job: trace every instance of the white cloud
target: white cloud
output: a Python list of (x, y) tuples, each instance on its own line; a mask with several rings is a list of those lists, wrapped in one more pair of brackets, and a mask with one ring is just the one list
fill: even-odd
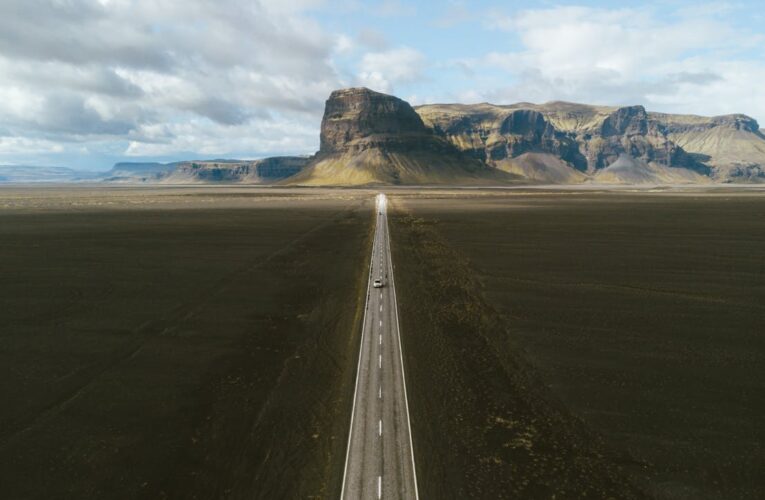
[(403, 2), (400, 0), (382, 0), (372, 9), (377, 15), (385, 17), (408, 16), (413, 16), (416, 12), (416, 8), (409, 2)]
[(257, 137), (259, 149), (277, 154), (296, 154), (302, 152), (312, 152), (316, 138), (316, 131), (319, 125), (318, 120), (300, 121), (285, 118), (267, 123), (253, 121), (239, 127), (224, 130), (203, 119), (191, 119), (180, 122), (143, 126), (133, 133), (125, 154), (129, 156), (170, 156), (179, 152), (189, 153), (212, 157), (219, 157), (233, 152), (243, 159), (252, 148), (253, 137)]
[(65, 148), (59, 143), (42, 139), (36, 139), (20, 137), (0, 137), (0, 157), (10, 154), (47, 153), (61, 153)]
[(363, 45), (374, 50), (380, 51), (388, 48), (388, 40), (384, 33), (376, 29), (367, 27), (359, 31), (357, 38), (358, 42)]
[(411, 83), (422, 79), (426, 60), (423, 54), (418, 51), (408, 47), (403, 47), (384, 51), (366, 53), (360, 61), (358, 79), (360, 84), (381, 92), (392, 92), (397, 84)]
[[(133, 136), (135, 144), (144, 140), (140, 132), (161, 124), (191, 120), (202, 125), (211, 139), (203, 144), (224, 154), (226, 143), (246, 150), (266, 152), (280, 143), (260, 133), (274, 129), (273, 117), (279, 116), (283, 123), (318, 122), (326, 95), (340, 84), (331, 60), (334, 49), (347, 50), (352, 42), (348, 37), (329, 35), (304, 12), (320, 4), (314, 0), (284, 0), (279, 2), (244, 0), (222, 0), (214, 3), (203, 0), (66, 0), (6, 0), (0, 3), (0, 121), (7, 144), (29, 144), (37, 140), (71, 142), (114, 140), (121, 141)], [(180, 139), (183, 130), (175, 128), (172, 144), (193, 146), (194, 141)], [(228, 136), (239, 137), (235, 143), (224, 139)], [(316, 146), (301, 144), (310, 151)]]
[(477, 59), (458, 61), (477, 74), (500, 70), (508, 83), (487, 85), (481, 90), (481, 97), (489, 100), (514, 101), (543, 101), (556, 99), (613, 104), (638, 103), (668, 111), (713, 114), (745, 112), (765, 118), (765, 102), (754, 93), (761, 85), (765, 64), (746, 57), (746, 51), (762, 45), (763, 37), (742, 31), (727, 23), (719, 8), (702, 7), (670, 14), (666, 8), (660, 13), (649, 7), (616, 9), (565, 7), (523, 11), (511, 16), (490, 15), (486, 26), (518, 37), (522, 50), (489, 53)]

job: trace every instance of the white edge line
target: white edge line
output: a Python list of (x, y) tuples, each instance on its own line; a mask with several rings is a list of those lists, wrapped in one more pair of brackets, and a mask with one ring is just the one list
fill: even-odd
[[(365, 325), (369, 299), (371, 292), (370, 286), (372, 278), (372, 272), (374, 256), (374, 241), (373, 244), (373, 250), (370, 259), (367, 290), (362, 325), (362, 334), (359, 349), (359, 358), (357, 366), (357, 374), (354, 389), (354, 393), (347, 447), (346, 452), (346, 456), (340, 499), (342, 500), (345, 496), (344, 494), (345, 490), (348, 462), (350, 451), (356, 404), (356, 399), (360, 375), (360, 369), (363, 350)], [(376, 226), (375, 239), (377, 234), (378, 218), (378, 207), (376, 201), (375, 206), (375, 222)]]
[(400, 331), (394, 275), (393, 264), (390, 248), (390, 233), (388, 229), (387, 216), (387, 202), (386, 205), (386, 212), (385, 216), (386, 232), (388, 236), (386, 241), (387, 245), (387, 253), (390, 270), (390, 278), (393, 295), (393, 302), (392, 306), (396, 314), (396, 324), (400, 358), (404, 391), (405, 403), (407, 418), (407, 425), (409, 433), (409, 440), (415, 491), (415, 499), (419, 500), (416, 471), (412, 439), (412, 435), (409, 415), (408, 400), (406, 385), (402, 348), (400, 337)]

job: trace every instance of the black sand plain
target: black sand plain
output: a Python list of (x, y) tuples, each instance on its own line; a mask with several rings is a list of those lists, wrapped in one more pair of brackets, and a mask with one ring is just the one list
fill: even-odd
[(371, 240), (373, 196), (369, 195), (248, 189), (51, 188), (7, 188), (0, 192), (0, 369), (0, 497), (11, 499), (44, 498), (335, 498), (339, 490), (355, 371), (366, 268)]
[[(4, 188), (0, 193), (0, 465), (0, 498), (337, 498), (342, 477), (371, 236), (374, 191), (355, 190), (162, 187)], [(424, 190), (392, 189), (391, 235), (419, 486), (421, 498), (758, 498), (763, 490), (765, 397), (765, 195), (738, 190), (670, 193), (518, 190)]]
[(403, 345), (420, 490), (424, 498), (611, 498), (712, 499), (761, 498), (765, 488), (765, 429), (765, 210), (764, 194), (716, 188), (707, 192), (684, 191), (671, 193), (570, 191), (463, 192), (418, 194), (394, 193), (391, 237), (398, 286)]

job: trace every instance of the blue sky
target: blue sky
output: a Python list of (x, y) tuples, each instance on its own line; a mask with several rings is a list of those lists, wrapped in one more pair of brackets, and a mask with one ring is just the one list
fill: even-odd
[(165, 161), (194, 158), (255, 158), (278, 154), (310, 154), (316, 150), (323, 103), (331, 89), (363, 85), (404, 98), (414, 104), (437, 102), (540, 102), (559, 100), (615, 105), (644, 104), (649, 110), (710, 115), (744, 112), (765, 123), (765, 98), (761, 92), (765, 75), (765, 17), (759, 2), (643, 2), (573, 1), (543, 2), (344, 0), (335, 1), (305, 0), (256, 1), (250, 0), (6, 0), (0, 3), (0, 164), (33, 164), (104, 170), (117, 161)]

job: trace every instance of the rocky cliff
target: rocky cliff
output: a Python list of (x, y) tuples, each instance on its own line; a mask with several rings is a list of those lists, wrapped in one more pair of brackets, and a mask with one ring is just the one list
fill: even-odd
[(217, 182), (272, 183), (319, 185), (413, 184), (474, 185), (518, 183), (581, 183), (586, 182), (632, 184), (731, 182), (765, 182), (765, 136), (756, 121), (744, 115), (705, 117), (647, 112), (643, 106), (608, 107), (559, 102), (541, 104), (521, 103), (509, 105), (477, 104), (438, 104), (415, 107), (396, 97), (359, 87), (334, 91), (327, 99), (320, 132), (320, 150), (312, 157), (278, 157), (255, 161), (210, 161), (163, 164), (117, 164), (109, 180), (149, 181), (171, 183)]
[(278, 182), (294, 175), (304, 168), (308, 161), (308, 157), (272, 157), (264, 159), (249, 161), (227, 160), (197, 161), (187, 161), (164, 164), (158, 163), (119, 163), (107, 175), (107, 180), (129, 182), (157, 182), (170, 184), (207, 183), (234, 183), (265, 184)]
[(675, 115), (652, 113), (652, 117), (664, 125), (668, 138), (693, 156), (700, 162), (710, 167), (710, 175), (715, 181), (730, 182), (765, 182), (765, 137), (756, 120), (742, 114), (726, 115), (709, 118), (690, 115)]
[(301, 173), (290, 179), (290, 183), (321, 185), (357, 185), (383, 183), (398, 184), (419, 184), (484, 183), (488, 181), (509, 182), (517, 177), (489, 167), (478, 159), (464, 153), (424, 124), (420, 116), (410, 105), (401, 99), (364, 88), (352, 88), (334, 91), (326, 102), (320, 136), (320, 149), (308, 165)]
[(553, 102), (541, 105), (527, 103), (499, 106), (485, 103), (473, 105), (429, 105), (416, 108), (424, 123), (461, 150), (499, 169), (517, 173), (536, 180), (552, 182), (579, 182), (589, 180), (604, 182), (692, 182), (765, 180), (762, 173), (765, 162), (765, 139), (756, 121), (743, 115), (708, 118), (649, 113), (641, 106), (615, 107), (600, 107), (561, 102)]
[(277, 182), (297, 174), (308, 162), (308, 157), (272, 157), (259, 160), (227, 162), (216, 161), (200, 162), (182, 162), (170, 175), (165, 178), (163, 182), (215, 182), (260, 184)]

